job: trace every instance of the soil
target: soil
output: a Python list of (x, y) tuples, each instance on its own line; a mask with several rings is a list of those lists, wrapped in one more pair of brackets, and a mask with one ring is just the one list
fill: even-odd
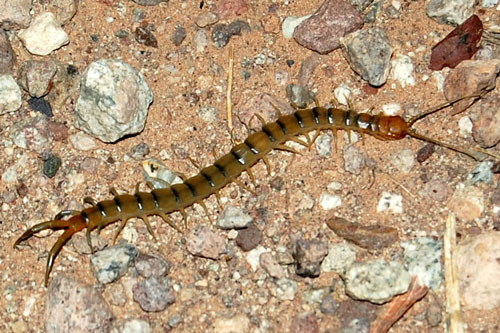
[[(43, 332), (47, 290), (43, 285), (46, 255), (57, 236), (51, 233), (28, 240), (27, 245), (14, 250), (12, 244), (28, 226), (47, 220), (63, 209), (82, 209), (82, 198), (89, 196), (97, 200), (109, 199), (109, 188), (130, 192), (144, 178), (140, 161), (127, 157), (132, 148), (144, 142), (149, 146), (151, 157), (169, 156), (163, 161), (169, 169), (189, 176), (198, 172), (188, 159), (179, 155), (183, 151), (203, 167), (214, 162), (213, 149), (220, 156), (232, 147), (226, 113), (226, 98), (229, 49), (234, 48), (232, 107), (235, 112), (252, 97), (266, 92), (286, 101), (285, 85), (296, 82), (301, 63), (314, 53), (277, 33), (265, 33), (261, 22), (267, 18), (271, 1), (251, 1), (247, 11), (222, 21), (228, 23), (238, 19), (249, 23), (252, 32), (232, 37), (228, 46), (219, 49), (210, 42), (203, 53), (197, 53), (193, 38), (197, 28), (194, 22), (201, 13), (215, 9), (216, 1), (172, 1), (152, 7), (143, 7), (132, 2), (80, 1), (77, 15), (64, 26), (71, 43), (50, 55), (62, 63), (72, 63), (81, 73), (93, 61), (103, 58), (120, 58), (142, 72), (154, 95), (144, 132), (108, 145), (96, 140), (96, 150), (77, 151), (69, 141), (55, 142), (52, 152), (62, 159), (62, 167), (51, 180), (42, 174), (43, 160), (35, 153), (15, 147), (12, 155), (1, 149), (2, 173), (26, 154), (28, 163), (18, 173), (18, 182), (13, 184), (0, 183), (0, 193), (16, 192), (16, 200), (2, 204), (0, 227), (1, 313), (0, 330)], [(415, 154), (426, 144), (412, 138), (386, 143), (372, 137), (365, 137), (355, 145), (378, 166), (374, 173), (365, 168), (359, 176), (345, 172), (341, 150), (346, 141), (344, 135), (339, 135), (338, 147), (329, 158), (322, 158), (314, 148), (299, 155), (274, 151), (268, 154), (273, 173), (269, 176), (263, 163), (259, 162), (252, 170), (257, 180), (257, 196), (231, 184), (221, 191), (224, 203), (246, 208), (255, 219), (264, 236), (261, 244), (275, 252), (279, 246), (291, 247), (296, 239), (318, 239), (331, 244), (342, 241), (324, 223), (333, 215), (368, 225), (380, 224), (396, 227), (402, 240), (425, 236), (442, 238), (448, 209), (444, 203), (421, 198), (419, 194), (428, 180), (439, 180), (447, 183), (452, 192), (477, 163), (469, 158), (440, 147), (424, 163), (418, 163), (406, 174), (394, 167), (395, 155), (407, 148)], [(148, 320), (155, 332), (168, 330), (167, 319), (177, 313), (183, 320), (173, 331), (212, 332), (216, 318), (244, 312), (250, 319), (252, 332), (266, 320), (272, 332), (287, 330), (298, 313), (314, 311), (320, 332), (334, 332), (340, 329), (339, 318), (321, 313), (318, 304), (307, 304), (300, 295), (304, 290), (342, 284), (337, 274), (327, 272), (314, 280), (289, 274), (298, 283), (299, 291), (293, 301), (279, 301), (270, 294), (274, 284), (269, 278), (259, 283), (258, 274), (246, 269), (247, 275), (238, 280), (233, 279), (234, 270), (245, 271), (245, 253), (229, 240), (234, 253), (233, 263), (219, 260), (219, 272), (206, 270), (213, 261), (194, 257), (185, 250), (185, 237), (154, 216), (151, 220), (159, 241), (153, 241), (141, 220), (129, 223), (139, 233), (135, 244), (141, 252), (160, 252), (172, 264), (170, 276), (173, 283), (186, 286), (202, 278), (208, 280), (211, 287), (197, 289), (186, 303), (180, 298), (163, 313), (146, 313), (130, 298), (124, 306), (111, 306), (117, 319), (140, 318)], [(365, 26), (379, 26), (389, 35), (395, 54), (411, 55), (415, 68), (416, 86), (404, 87), (392, 79), (374, 92), (351, 68), (339, 50), (319, 56), (320, 62), (308, 84), (322, 104), (332, 100), (334, 88), (344, 83), (357, 92), (351, 100), (356, 110), (378, 112), (385, 104), (398, 103), (403, 107), (412, 105), (420, 111), (445, 101), (428, 63), (432, 46), (454, 28), (439, 24), (427, 17), (424, 1), (402, 1), (401, 17), (391, 18), (383, 11), (377, 22)], [(465, 147), (474, 145), (471, 137), (459, 134), (458, 120), (467, 113), (451, 117), (443, 112), (428, 117), (417, 124), (418, 131)], [(445, 320), (432, 328), (424, 317), (430, 302), (436, 302), (445, 314), (443, 287), (416, 305), (392, 328), (392, 332), (443, 332)], [(95, 283), (87, 255), (79, 255), (69, 243), (57, 258), (52, 276), (65, 274), (90, 284)], [(158, 48), (141, 45), (131, 36), (121, 40), (114, 33), (120, 29), (134, 31), (133, 12), (136, 8), (145, 12), (144, 21), (154, 25)], [(496, 220), (489, 200), (480, 220), (459, 223), (458, 232), (462, 235), (493, 230)], [(493, 331), (500, 315), (499, 311), (463, 313), (471, 331)], [(319, 7), (323, 0), (275, 3), (279, 17), (306, 15)], [(342, 206), (332, 211), (323, 211), (318, 202), (321, 195), (333, 181), (341, 183)], [(377, 205), (383, 191), (403, 195), (403, 214), (377, 213)], [(54, 120), (68, 125), (70, 135), (76, 133), (74, 107), (77, 97), (75, 92), (63, 106), (54, 110)], [(10, 128), (17, 122), (36, 116), (24, 103), (21, 111), (0, 117), (1, 141), (9, 140)], [(358, 259), (377, 258), (401, 258), (402, 249), (396, 246), (379, 251), (361, 251)], [(202, 207), (188, 208), (188, 228), (209, 223)], [(200, 106), (215, 106), (220, 112), (217, 122), (208, 123), (199, 116)], [(245, 59), (254, 59), (260, 52), (273, 61), (247, 68), (241, 67)], [(171, 39), (177, 25), (187, 29), (187, 37), (180, 46), (175, 46)], [(19, 63), (35, 57), (28, 54), (17, 39), (12, 43)], [(90, 156), (99, 160), (95, 173), (82, 170), (79, 166)], [(296, 210), (293, 206), (307, 195), (315, 200), (312, 209)], [(213, 195), (206, 200), (209, 211), (217, 218), (221, 211)], [(209, 79), (210, 87), (202, 92), (198, 101), (189, 102), (202, 81)], [(227, 308), (221, 299), (225, 293), (233, 293), (234, 306)], [(495, 189), (495, 182), (480, 187), (488, 199)], [(341, 301), (348, 298), (340, 287), (334, 287), (334, 299)], [(101, 236), (110, 243), (115, 229), (111, 227), (102, 231)], [(483, 19), (498, 14), (481, 9), (477, 14)], [(244, 136), (244, 125), (235, 121), (237, 135)], [(28, 316), (24, 315), (29, 297), (35, 299)], [(286, 73), (287, 80), (276, 80), (276, 73)], [(252, 187), (249, 177), (244, 174), (240, 179)], [(17, 193), (22, 184), (27, 190), (22, 197)], [(281, 182), (284, 186), (278, 191), (270, 185)], [(174, 212), (173, 219), (182, 224), (180, 214)], [(246, 81), (242, 69), (249, 71), (251, 75)], [(178, 71), (172, 72), (168, 66), (175, 66)]]

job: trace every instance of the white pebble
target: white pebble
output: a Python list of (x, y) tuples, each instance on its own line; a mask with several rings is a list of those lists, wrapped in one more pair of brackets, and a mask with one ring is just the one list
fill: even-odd
[(28, 28), (21, 31), (18, 35), (26, 48), (29, 52), (36, 55), (45, 56), (64, 45), (69, 44), (69, 39), (67, 34), (61, 27), (54, 14), (50, 12), (43, 12), (35, 17)]
[(351, 91), (349, 87), (344, 83), (341, 83), (338, 87), (334, 89), (334, 94), (335, 98), (340, 104), (344, 105), (348, 105), (348, 102), (351, 96)]
[(396, 80), (400, 83), (403, 88), (407, 86), (415, 86), (415, 80), (413, 76), (414, 68), (413, 62), (410, 57), (403, 55), (398, 55), (395, 59), (391, 61), (391, 66), (392, 68), (390, 76), (392, 79)]
[(11, 75), (4, 75), (0, 76), (0, 115), (6, 113), (18, 110), (21, 106), (22, 102), (22, 97), (21, 90), (17, 83)]
[(395, 214), (401, 214), (403, 211), (403, 204), (402, 199), (403, 199), (401, 195), (394, 194), (387, 192), (383, 192), (382, 195), (381, 199), (379, 201), (377, 208), (377, 212), (391, 212)]
[(464, 137), (469, 137), (472, 132), (473, 126), (473, 124), (469, 116), (464, 116), (460, 118), (458, 123), (459, 127), (460, 134)]
[(341, 206), (341, 199), (339, 196), (330, 194), (325, 192), (321, 194), (319, 202), (321, 207), (325, 210), (330, 210), (338, 207)]
[(312, 15), (307, 15), (302, 17), (290, 16), (285, 18), (282, 24), (282, 32), (283, 36), (287, 39), (291, 39), (293, 36), (294, 31), (296, 27), (311, 16)]
[(399, 114), (401, 110), (402, 109), (400, 104), (398, 103), (390, 103), (382, 106), (382, 109), (385, 115), (392, 116)]

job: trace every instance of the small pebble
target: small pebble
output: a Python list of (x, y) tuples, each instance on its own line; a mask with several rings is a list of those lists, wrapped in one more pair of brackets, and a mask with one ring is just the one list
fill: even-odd
[(286, 275), (285, 271), (278, 263), (273, 255), (269, 252), (265, 252), (260, 255), (260, 257), (259, 261), (260, 265), (270, 276), (274, 278), (279, 279), (286, 277)]
[(50, 103), (43, 98), (33, 98), (35, 97), (28, 99), (28, 104), (32, 110), (39, 112), (50, 118), (51, 117), (53, 116), (52, 109)]
[(301, 17), (293, 16), (289, 16), (284, 19), (282, 23), (282, 33), (285, 39), (289, 39), (293, 38), (293, 35), (296, 28), (304, 21), (311, 17), (312, 14), (308, 15), (306, 15)]
[(136, 258), (134, 263), (138, 274), (145, 278), (156, 277), (161, 277), (167, 274), (171, 265), (163, 258), (157, 255), (144, 254), (140, 253)]
[(217, 259), (225, 250), (225, 242), (223, 238), (206, 226), (200, 226), (191, 231), (188, 235), (186, 241), (186, 245), (187, 249), (192, 255), (199, 256), (211, 259)]
[(4, 114), (9, 112), (16, 111), (21, 107), (22, 103), (22, 99), (21, 90), (17, 83), (11, 75), (7, 74), (0, 76), (0, 115)]
[(145, 27), (140, 26), (139, 25), (134, 32), (135, 40), (140, 44), (141, 44), (155, 48), (158, 48), (158, 42), (151, 30)]
[(249, 332), (250, 321), (246, 315), (242, 314), (238, 314), (228, 318), (216, 318), (213, 324), (214, 328), (214, 332), (223, 333), (244, 333)]
[(396, 262), (386, 262), (382, 260), (372, 260), (369, 261), (354, 263), (347, 271), (343, 277), (347, 294), (355, 299), (362, 300), (366, 300), (376, 304), (383, 304), (390, 300), (395, 296), (407, 291), (411, 281), (411, 275), (404, 269), (402, 265)]
[(277, 298), (282, 301), (288, 300), (292, 302), (295, 298), (296, 294), (298, 290), (298, 286), (296, 282), (292, 280), (285, 278), (283, 278), (276, 281), (277, 288), (276, 290)]
[(400, 151), (396, 154), (396, 155), (392, 161), (392, 163), (400, 172), (405, 173), (409, 173), (412, 169), (415, 164), (415, 157), (413, 151), (410, 149), (404, 149)]
[(306, 108), (308, 104), (313, 103), (313, 95), (307, 87), (293, 84), (291, 84), (286, 87), (286, 94), (290, 104), (295, 105), (300, 108)]
[(217, 226), (224, 230), (235, 229), (239, 229), (244, 228), (251, 224), (253, 220), (251, 216), (246, 213), (243, 209), (234, 206), (228, 205), (224, 209), (217, 221)]
[(340, 305), (332, 296), (331, 294), (326, 294), (321, 301), (320, 308), (321, 313), (328, 315), (332, 315), (336, 313)]
[(261, 245), (259, 245), (253, 249), (248, 252), (245, 257), (246, 260), (254, 272), (260, 267), (260, 256), (264, 253), (266, 253), (270, 251)]
[(442, 0), (430, 0), (427, 5), (426, 11), (428, 16), (433, 19), (440, 23), (444, 24), (457, 25), (463, 23), (465, 20), (473, 15), (474, 7), (477, 1), (466, 1), (460, 0), (456, 1)]
[(457, 218), (463, 221), (471, 221), (481, 216), (485, 208), (485, 200), (483, 191), (474, 186), (464, 186), (466, 187), (459, 188), (454, 192), (452, 197), (449, 201), (447, 205), (452, 211), (456, 214)]
[(321, 272), (335, 272), (339, 274), (344, 274), (347, 269), (354, 263), (356, 259), (357, 249), (352, 245), (348, 243), (338, 243), (330, 246), (328, 250), (328, 254), (323, 261), (321, 267)]
[(443, 273), (441, 265), (442, 249), (443, 244), (441, 240), (436, 240), (431, 238), (423, 237), (400, 243), (404, 250), (405, 260), (405, 265), (410, 275), (418, 277), (419, 284), (427, 286), (432, 290), (436, 290), (441, 286), (443, 279)]
[(44, 161), (43, 166), (43, 174), (49, 178), (53, 178), (59, 169), (62, 163), (61, 159), (58, 157), (52, 154), (50, 154), (48, 158)]
[(300, 313), (296, 315), (292, 320), (289, 331), (291, 333), (315, 333), (319, 332), (319, 327), (317, 318), (314, 312), (306, 312), (304, 313)]
[(138, 253), (137, 248), (131, 244), (121, 244), (112, 246), (98, 252), (91, 256), (91, 263), (95, 272), (96, 278), (102, 283), (107, 284), (115, 281), (126, 274), (130, 265), (131, 265)]
[(201, 14), (196, 18), (195, 23), (198, 27), (203, 28), (211, 25), (217, 23), (219, 18), (218, 17), (216, 13), (212, 12), (206, 12)]
[(73, 147), (74, 148), (81, 151), (87, 151), (92, 150), (96, 148), (96, 144), (93, 138), (82, 132), (78, 132), (69, 136), (69, 139)]
[(381, 197), (377, 206), (377, 212), (389, 212), (395, 214), (401, 214), (403, 211), (403, 197), (400, 195), (395, 194), (387, 192), (384, 191)]
[(138, 282), (133, 288), (133, 299), (140, 305), (141, 309), (147, 312), (158, 312), (163, 311), (170, 305), (174, 303), (176, 299), (174, 293), (170, 289), (170, 284), (168, 278), (164, 277), (154, 277), (154, 276)]
[(150, 152), (150, 150), (148, 144), (143, 142), (138, 144), (133, 147), (132, 148), (129, 154), (135, 160), (143, 160)]
[(181, 45), (182, 41), (183, 42), (187, 35), (187, 32), (185, 28), (181, 26), (177, 26), (175, 29), (171, 39), (174, 45), (177, 46)]
[(323, 192), (320, 197), (319, 202), (323, 210), (331, 210), (341, 206), (342, 204), (341, 198), (340, 196)]
[(362, 171), (365, 166), (365, 158), (363, 154), (355, 146), (350, 144), (343, 145), (342, 151), (344, 160), (344, 170), (354, 175), (360, 175)]
[(297, 241), (295, 250), (294, 257), (296, 261), (296, 265), (295, 270), (297, 275), (305, 277), (315, 277), (319, 276), (321, 269), (321, 263), (328, 253), (328, 248), (326, 244), (320, 241), (312, 241), (300, 240)]
[(48, 55), (55, 50), (69, 43), (69, 38), (65, 31), (61, 27), (54, 14), (50, 12), (42, 12), (33, 18), (32, 22), (28, 28), (19, 32), (18, 37), (29, 52), (35, 55), (44, 56)]

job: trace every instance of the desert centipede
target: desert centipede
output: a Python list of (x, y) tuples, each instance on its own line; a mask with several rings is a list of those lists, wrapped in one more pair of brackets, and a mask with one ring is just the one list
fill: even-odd
[[(278, 120), (263, 125), (261, 130), (251, 134), (241, 143), (234, 146), (229, 153), (219, 158), (211, 165), (200, 170), (198, 174), (170, 187), (144, 192), (137, 186), (134, 194), (119, 194), (112, 189), (113, 199), (97, 202), (88, 198), (84, 201), (92, 205), (80, 211), (62, 210), (52, 220), (37, 224), (26, 230), (14, 243), (14, 247), (43, 230), (64, 230), (50, 250), (46, 264), (45, 285), (47, 284), (55, 259), (67, 241), (76, 233), (86, 228), (86, 236), (89, 246), (93, 250), (90, 235), (94, 229), (100, 230), (113, 222), (122, 221), (114, 237), (115, 240), (130, 218), (141, 218), (145, 223), (149, 232), (154, 235), (147, 217), (151, 215), (159, 216), (174, 228), (179, 230), (168, 214), (174, 212), (180, 212), (186, 220), (185, 209), (195, 203), (199, 204), (207, 211), (203, 200), (213, 194), (218, 195), (219, 190), (236, 179), (244, 170), (252, 177), (250, 168), (261, 159), (269, 166), (266, 156), (273, 148), (296, 153), (294, 149), (283, 144), (289, 139), (310, 147), (320, 132), (329, 129), (335, 132), (339, 130), (355, 131), (373, 136), (381, 140), (400, 140), (407, 136), (434, 143), (457, 151), (478, 160), (491, 153), (480, 150), (469, 150), (421, 135), (411, 128), (415, 121), (456, 101), (439, 106), (414, 117), (407, 122), (401, 116), (375, 115), (334, 108), (316, 107), (298, 110), (289, 115), (279, 115)], [(312, 131), (317, 131), (313, 140), (307, 134)], [(298, 135), (306, 135), (307, 143), (298, 138)]]

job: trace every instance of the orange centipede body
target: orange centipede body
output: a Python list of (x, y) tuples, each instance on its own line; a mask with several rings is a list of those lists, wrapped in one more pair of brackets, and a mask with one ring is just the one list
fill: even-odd
[[(28, 229), (16, 240), (14, 247), (41, 231), (48, 229), (55, 230), (66, 230), (59, 237), (49, 252), (46, 265), (45, 280), (46, 286), (56, 257), (64, 245), (75, 233), (86, 229), (87, 241), (92, 250), (90, 234), (95, 229), (99, 230), (117, 221), (122, 221), (115, 235), (115, 240), (129, 219), (137, 217), (143, 219), (150, 233), (154, 234), (146, 217), (157, 214), (171, 226), (178, 229), (167, 214), (178, 211), (186, 218), (185, 208), (197, 203), (207, 210), (203, 200), (213, 194), (218, 195), (219, 190), (236, 179), (244, 170), (251, 175), (250, 168), (261, 159), (269, 166), (266, 156), (271, 150), (276, 149), (292, 152), (297, 152), (284, 144), (288, 139), (310, 147), (321, 130), (340, 130), (355, 131), (371, 135), (382, 140), (400, 140), (408, 135), (426, 141), (433, 142), (468, 155), (476, 159), (484, 158), (484, 151), (476, 151), (468, 150), (432, 139), (416, 133), (411, 127), (416, 120), (441, 108), (442, 106), (406, 121), (401, 116), (373, 115), (334, 108), (315, 107), (310, 109), (298, 110), (290, 115), (280, 115), (277, 121), (264, 124), (261, 130), (249, 135), (244, 142), (233, 147), (229, 153), (219, 158), (210, 166), (201, 169), (199, 173), (180, 184), (176, 184), (166, 188), (143, 192), (137, 187), (134, 194), (119, 194), (113, 191), (114, 199), (95, 202), (91, 199), (84, 200), (92, 205), (80, 211), (62, 211), (52, 220), (35, 225)], [(307, 134), (312, 131), (318, 131), (312, 141)], [(300, 140), (297, 136), (306, 134), (307, 142)]]

